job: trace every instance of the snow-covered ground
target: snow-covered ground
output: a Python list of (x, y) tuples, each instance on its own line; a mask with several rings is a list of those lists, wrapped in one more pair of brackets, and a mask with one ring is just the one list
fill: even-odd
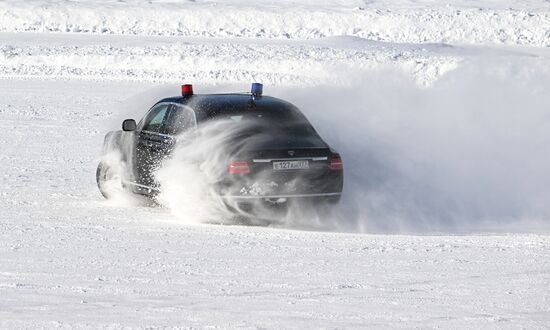
[[(267, 328), (483, 328), (546, 328), (550, 322), (550, 171), (550, 2), (541, 0), (423, 1), (313, 1), (218, 1), (10, 0), (0, 2), (0, 281), (0, 328), (154, 328), (158, 327)], [(202, 219), (190, 213), (146, 206), (134, 201), (104, 202), (95, 187), (95, 172), (105, 131), (119, 126), (122, 118), (139, 116), (160, 96), (177, 94), (180, 82), (192, 82), (198, 92), (245, 90), (251, 81), (264, 81), (266, 93), (286, 98), (300, 106), (324, 137), (343, 154), (346, 170), (346, 188), (342, 206), (323, 219), (300, 217), (272, 227), (226, 226), (223, 219)]]
[(105, 34), (158, 35), (221, 37), (307, 39), (340, 35), (349, 35), (382, 41), (409, 42), (494, 43), (499, 44), (549, 46), (550, 14), (548, 0), (513, 1), (509, 0), (458, 1), (416, 0), (397, 1), (385, 0), (351, 0), (307, 1), (285, 0), (280, 1), (264, 0), (249, 2), (238, 0), (214, 1), (186, 1), (106, 0), (84, 1), (58, 0), (53, 1), (35, 0), (8, 0), (0, 3), (0, 31), (66, 32)]

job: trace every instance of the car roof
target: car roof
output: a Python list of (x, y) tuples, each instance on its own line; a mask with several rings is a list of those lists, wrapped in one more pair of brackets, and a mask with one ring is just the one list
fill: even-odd
[(212, 117), (220, 113), (231, 112), (240, 112), (248, 110), (271, 111), (300, 113), (296, 106), (284, 100), (278, 98), (267, 96), (256, 96), (246, 93), (233, 93), (231, 94), (196, 94), (189, 96), (185, 96), (171, 97), (160, 100), (157, 104), (166, 102), (187, 105), (203, 118)]

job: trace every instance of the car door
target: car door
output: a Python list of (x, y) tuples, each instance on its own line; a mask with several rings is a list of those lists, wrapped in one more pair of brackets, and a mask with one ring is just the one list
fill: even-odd
[(135, 160), (136, 180), (139, 186), (156, 187), (154, 177), (154, 173), (159, 167), (171, 150), (174, 144), (173, 137), (167, 134), (166, 128), (172, 105), (167, 103), (159, 104), (152, 108), (144, 119), (138, 132), (136, 147)]

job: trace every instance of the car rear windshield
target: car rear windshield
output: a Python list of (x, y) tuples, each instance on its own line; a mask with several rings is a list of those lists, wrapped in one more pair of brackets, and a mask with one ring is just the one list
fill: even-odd
[(274, 132), (292, 135), (317, 135), (316, 131), (305, 117), (296, 109), (290, 108), (268, 109), (260, 109), (256, 108), (248, 109), (235, 109), (228, 108), (218, 111), (211, 111), (208, 118), (210, 120), (227, 120), (233, 122), (237, 125), (241, 125), (244, 127), (253, 127), (260, 128), (264, 132)]

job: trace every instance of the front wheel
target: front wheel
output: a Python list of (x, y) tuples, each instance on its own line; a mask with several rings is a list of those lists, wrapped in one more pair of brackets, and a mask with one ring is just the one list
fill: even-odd
[(99, 189), (104, 198), (108, 199), (114, 197), (112, 196), (118, 192), (122, 192), (123, 190), (122, 180), (120, 174), (116, 171), (110, 166), (102, 162), (98, 166), (96, 172), (96, 181)]

